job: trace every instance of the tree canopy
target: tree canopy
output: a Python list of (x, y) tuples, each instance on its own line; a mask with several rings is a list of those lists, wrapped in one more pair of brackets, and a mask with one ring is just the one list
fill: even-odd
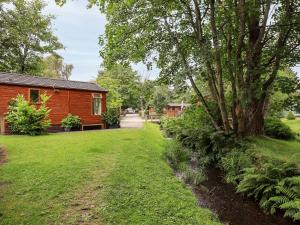
[[(238, 136), (254, 135), (262, 133), (267, 102), (279, 69), (285, 67), (294, 65), (299, 62), (300, 16), (300, 2), (296, 0), (268, 0), (264, 1), (248, 0), (226, 0), (222, 1), (208, 0), (138, 0), (134, 1), (120, 0), (94, 0), (90, 3), (98, 4), (102, 12), (106, 14), (107, 22), (105, 35), (100, 38), (100, 42), (103, 46), (101, 53), (107, 66), (117, 63), (128, 64), (132, 62), (143, 62), (150, 66), (154, 61), (161, 70), (160, 76), (171, 82), (187, 82), (191, 85), (209, 117), (215, 129), (227, 132), (233, 129)], [(212, 100), (217, 103), (218, 109), (222, 119), (221, 123), (215, 118), (203, 93), (198, 84), (205, 84), (208, 88)], [(232, 120), (232, 124), (228, 121)]]
[(59, 42), (57, 37), (52, 33), (52, 24), (53, 16), (43, 14), (43, 10), (45, 6), (42, 0), (15, 0), (7, 2), (3, 1), (0, 4), (0, 70), (2, 71), (11, 72), (37, 74), (42, 70), (42, 60), (45, 53), (53, 53), (54, 51), (63, 47), (63, 45)]
[(121, 107), (125, 108), (130, 107), (137, 108), (140, 104), (140, 78), (137, 72), (133, 71), (131, 67), (119, 65), (115, 65), (109, 69), (105, 69), (99, 72), (97, 79), (97, 83), (103, 87), (108, 89), (109, 91), (107, 99), (108, 107)]

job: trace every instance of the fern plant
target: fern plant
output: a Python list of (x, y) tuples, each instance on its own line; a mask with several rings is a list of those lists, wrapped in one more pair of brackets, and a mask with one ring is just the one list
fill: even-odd
[(269, 211), (273, 214), (275, 213), (277, 209), (281, 209), (285, 211), (285, 217), (290, 217), (295, 220), (299, 220), (300, 214), (300, 178), (299, 173), (295, 164), (286, 162), (276, 161), (272, 161), (264, 164), (259, 168), (246, 168), (244, 171), (243, 178), (238, 186), (237, 191), (247, 193), (248, 196), (251, 196), (258, 200), (260, 205), (264, 210)]
[(279, 182), (277, 186), (275, 187), (277, 195), (270, 198), (266, 201), (264, 203), (261, 208), (268, 209), (269, 209), (272, 214), (275, 213), (277, 208), (284, 210), (285, 212), (284, 216), (293, 218), (295, 220), (300, 220), (300, 176), (293, 176), (295, 177), (290, 177), (286, 178)]
[(222, 168), (225, 172), (225, 179), (227, 183), (229, 183), (238, 184), (241, 179), (243, 175), (243, 170), (246, 168), (250, 168), (252, 165), (252, 161), (251, 156), (250, 154), (245, 152), (240, 149), (234, 149), (229, 152), (223, 157), (221, 159), (220, 164)]

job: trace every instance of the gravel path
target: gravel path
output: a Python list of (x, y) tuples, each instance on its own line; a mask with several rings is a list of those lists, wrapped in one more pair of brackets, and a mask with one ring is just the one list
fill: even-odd
[(121, 128), (142, 128), (143, 126), (144, 120), (137, 114), (127, 114), (121, 121), (121, 125), (120, 123)]

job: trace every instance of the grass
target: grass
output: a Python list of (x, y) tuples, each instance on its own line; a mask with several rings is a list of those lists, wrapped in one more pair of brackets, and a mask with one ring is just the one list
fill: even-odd
[[(299, 136), (296, 135), (296, 139), (294, 140), (287, 141), (281, 140), (265, 137), (256, 138), (255, 143), (253, 149), (255, 149), (258, 153), (268, 157), (296, 163), (296, 164), (300, 165), (300, 143)], [(289, 126), (295, 134), (299, 134), (300, 132), (300, 121), (298, 120), (288, 120), (284, 119), (283, 122)]]
[(255, 139), (255, 143), (253, 149), (255, 149), (258, 153), (268, 157), (271, 158), (282, 160), (286, 161), (293, 162), (300, 165), (300, 144), (299, 140), (287, 141), (274, 139), (266, 137), (260, 137), (262, 138), (257, 138)]
[(291, 120), (283, 119), (283, 122), (288, 125), (297, 136), (299, 139), (300, 131), (300, 120)]
[(207, 224), (219, 224), (209, 210), (199, 207), (195, 198), (190, 190), (174, 176), (172, 170), (167, 164), (162, 156), (165, 149), (165, 141), (156, 125), (146, 124), (143, 129), (136, 129), (54, 134), (39, 137), (17, 136), (0, 136), (0, 143), (8, 152), (9, 161), (0, 167), (0, 224), (6, 225), (25, 224), (76, 224), (80, 223), (89, 224)]

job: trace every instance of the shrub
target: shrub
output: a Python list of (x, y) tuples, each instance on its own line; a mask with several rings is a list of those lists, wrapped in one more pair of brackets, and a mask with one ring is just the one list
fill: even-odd
[(108, 127), (112, 128), (113, 127), (119, 127), (120, 123), (120, 112), (118, 108), (109, 108), (103, 115), (103, 117), (105, 121), (108, 126)]
[(45, 133), (50, 126), (52, 121), (48, 119), (50, 111), (46, 106), (46, 103), (50, 97), (46, 95), (41, 95), (41, 104), (38, 108), (36, 105), (31, 104), (27, 101), (25, 99), (23, 95), (19, 95), (11, 101), (9, 105), (9, 109), (6, 115), (6, 119), (11, 129), (12, 133), (17, 134), (32, 135), (30, 136), (39, 135)]
[(172, 118), (164, 117), (162, 118), (161, 119), (161, 126), (164, 130), (165, 131), (167, 136), (176, 136), (181, 126), (182, 119), (180, 118)]
[(264, 129), (266, 135), (274, 138), (286, 140), (289, 140), (294, 138), (294, 136), (290, 128), (290, 127), (283, 123), (280, 119), (274, 118), (268, 118), (265, 120), (265, 124)]
[(296, 118), (294, 114), (292, 114), (294, 113), (290, 111), (290, 113), (289, 111), (286, 117), (287, 120), (295, 120)]
[[(216, 132), (211, 123), (203, 107), (195, 106), (190, 107), (186, 108), (184, 112), (181, 117), (177, 118), (164, 118), (161, 124), (162, 128), (166, 131), (167, 135), (173, 136), (185, 147), (191, 150), (197, 154), (198, 158), (202, 159), (198, 161), (201, 162), (201, 167), (210, 164), (215, 163), (219, 157), (219, 151), (223, 150), (225, 146), (229, 145), (233, 140), (232, 135), (226, 135), (222, 132)], [(215, 107), (213, 104), (209, 104), (213, 112)]]
[(61, 126), (66, 129), (77, 128), (79, 128), (81, 124), (81, 120), (79, 116), (75, 116), (71, 114), (68, 114), (68, 116), (64, 118), (61, 122)]
[(240, 192), (244, 192), (258, 200), (259, 200), (261, 207), (266, 210), (269, 210), (272, 214), (276, 212), (276, 209), (281, 209), (285, 211), (285, 215), (293, 218), (299, 220), (300, 208), (299, 200), (300, 198), (300, 188), (299, 190), (300, 181), (298, 169), (296, 165), (292, 163), (277, 161), (270, 161), (257, 168), (254, 167), (245, 169), (242, 180), (238, 186), (237, 191)]

